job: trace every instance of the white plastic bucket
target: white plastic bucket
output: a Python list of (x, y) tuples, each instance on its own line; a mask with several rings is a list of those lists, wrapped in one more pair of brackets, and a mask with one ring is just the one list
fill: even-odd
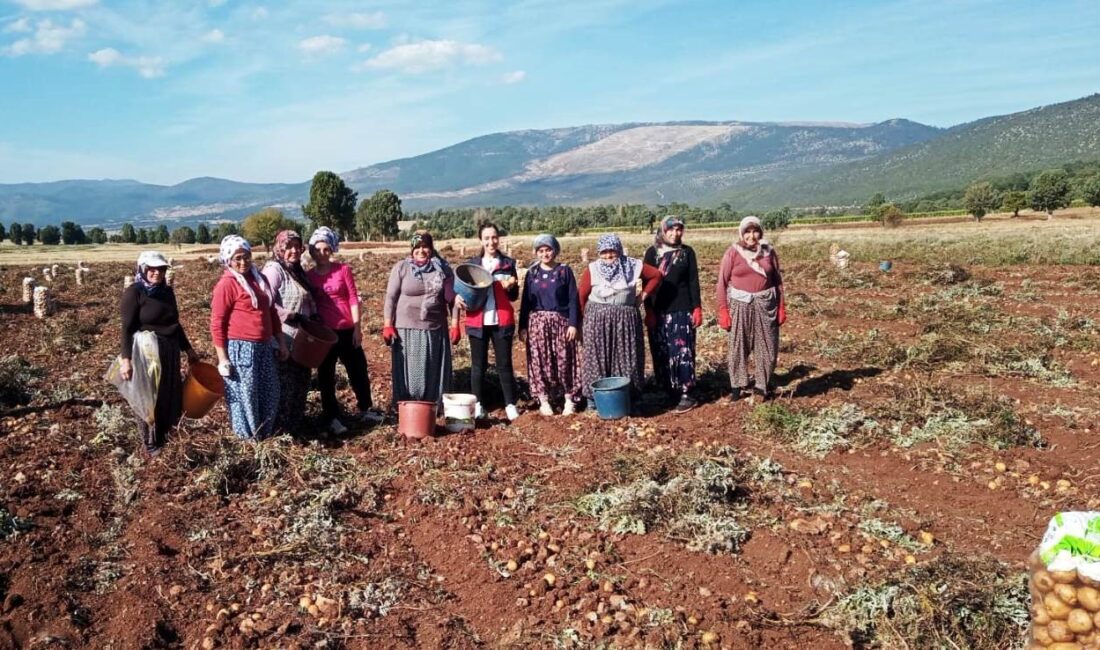
[(459, 393), (451, 393), (442, 395), (444, 409), (445, 427), (447, 431), (452, 432), (472, 431), (475, 427), (475, 415), (477, 399), (475, 395)]

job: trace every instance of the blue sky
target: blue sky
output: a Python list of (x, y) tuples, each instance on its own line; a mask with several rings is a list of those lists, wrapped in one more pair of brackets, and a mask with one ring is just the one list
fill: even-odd
[(169, 185), (202, 174), (262, 183), (307, 181), (319, 168), (340, 171), (425, 152), (495, 131), (634, 121), (709, 120), (875, 122), (899, 116), (942, 127), (1100, 92), (1100, 2), (1093, 0), (748, 1), (562, 0), (409, 2), (312, 0), (0, 0), (0, 183), (83, 178), (130, 178)]

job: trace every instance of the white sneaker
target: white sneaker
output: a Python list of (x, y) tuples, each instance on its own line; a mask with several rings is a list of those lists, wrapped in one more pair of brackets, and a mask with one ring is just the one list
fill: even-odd
[(328, 429), (331, 433), (335, 435), (341, 435), (347, 432), (347, 428), (339, 419), (335, 418), (329, 423)]
[(554, 412), (552, 407), (549, 401), (544, 400), (540, 402), (539, 413), (543, 416), (553, 416)]
[(574, 400), (570, 397), (566, 397), (565, 403), (562, 414), (564, 416), (569, 416), (575, 414), (575, 405)]
[(481, 404), (478, 401), (475, 406), (475, 410), (474, 417), (476, 419), (482, 419), (485, 417), (485, 413)]
[(510, 404), (506, 406), (505, 411), (506, 416), (509, 421), (515, 421), (520, 415), (515, 405)]

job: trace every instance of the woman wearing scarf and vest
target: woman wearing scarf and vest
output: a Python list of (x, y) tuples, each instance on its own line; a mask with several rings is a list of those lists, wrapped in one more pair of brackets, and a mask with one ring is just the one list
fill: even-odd
[[(660, 270), (638, 259), (626, 257), (619, 236), (607, 233), (598, 239), (597, 250), (599, 259), (589, 264), (582, 275), (579, 285), (579, 300), (583, 315), (583, 338), (582, 389), (586, 397), (593, 398), (592, 383), (603, 378), (618, 376), (630, 378), (632, 391), (637, 397), (643, 388), (645, 364), (643, 325), (637, 306), (656, 291), (662, 279)], [(636, 291), (636, 284), (639, 278), (645, 283), (639, 297)]]
[(123, 293), (120, 307), (122, 328), (119, 369), (121, 378), (128, 381), (133, 377), (132, 355), (135, 335), (138, 331), (149, 331), (155, 333), (160, 369), (160, 377), (154, 410), (154, 420), (151, 424), (139, 418), (138, 427), (147, 452), (156, 456), (165, 443), (168, 431), (179, 422), (182, 415), (182, 385), (180, 353), (186, 353), (190, 362), (197, 362), (199, 357), (191, 345), (180, 322), (177, 302), (173, 288), (166, 284), (166, 272), (171, 266), (160, 252), (146, 251), (139, 256), (133, 283)]
[(394, 264), (390, 274), (383, 307), (384, 325), (382, 335), (385, 343), (391, 347), (393, 406), (401, 401), (414, 400), (441, 403), (443, 393), (450, 390), (452, 367), (451, 342), (448, 338), (448, 316), (455, 299), (453, 274), (449, 265), (435, 253), (433, 239), (429, 233), (422, 231), (412, 235), (410, 256)]
[[(516, 405), (516, 388), (512, 360), (512, 348), (515, 332), (515, 314), (511, 302), (517, 299), (519, 294), (518, 274), (515, 260), (500, 252), (498, 228), (493, 224), (487, 222), (479, 227), (478, 234), (482, 244), (481, 254), (470, 258), (467, 263), (480, 266), (492, 275), (494, 281), (484, 306), (478, 311), (467, 312), (465, 321), (466, 331), (470, 339), (471, 359), (471, 390), (478, 400), (474, 418), (484, 417), (484, 380), (488, 358), (488, 347), (492, 344), (499, 378), (501, 384), (507, 418), (512, 421), (520, 417)], [(456, 301), (461, 310), (467, 307), (459, 295)], [(451, 340), (457, 340), (457, 322)]]
[(373, 409), (369, 372), (362, 344), (359, 296), (350, 266), (331, 260), (332, 255), (339, 251), (339, 237), (330, 228), (323, 226), (316, 229), (309, 239), (309, 251), (316, 265), (306, 273), (317, 301), (318, 312), (324, 325), (334, 330), (338, 339), (318, 369), (318, 382), (322, 400), (322, 421), (326, 423), (330, 432), (338, 436), (348, 431), (339, 418), (340, 405), (337, 399), (335, 373), (338, 359), (347, 371), (348, 381), (357, 400), (358, 418), (363, 422), (376, 425), (383, 420), (382, 414)]
[(520, 340), (526, 342), (528, 376), (532, 392), (538, 397), (540, 404), (539, 413), (551, 417), (554, 413), (550, 400), (564, 397), (563, 415), (570, 415), (574, 413), (579, 381), (577, 346), (577, 334), (580, 323), (580, 310), (577, 285), (574, 275), (569, 266), (557, 262), (560, 246), (556, 238), (549, 234), (541, 234), (535, 238), (532, 245), (537, 261), (529, 268), (524, 281), (520, 305)]
[[(748, 216), (741, 221), (739, 227), (739, 241), (734, 242), (725, 253), (720, 264), (716, 295), (719, 312), (719, 325), (729, 333), (728, 368), (734, 399), (738, 399), (746, 389), (752, 387), (767, 400), (771, 395), (771, 381), (777, 361), (780, 327), (786, 319), (782, 279), (778, 258), (772, 246), (764, 240), (761, 221), (756, 216)], [(750, 377), (749, 364), (751, 356), (753, 372)]]
[(233, 431), (238, 438), (254, 440), (266, 438), (273, 430), (280, 398), (280, 387), (276, 360), (287, 360), (288, 353), (270, 285), (253, 264), (250, 244), (241, 236), (231, 235), (222, 239), (219, 256), (226, 270), (213, 289), (210, 329), (218, 360), (218, 371), (225, 379), (225, 394)]
[[(261, 269), (275, 296), (275, 307), (282, 325), (281, 332), (288, 350), (292, 350), (293, 341), (301, 322), (314, 316), (317, 312), (306, 273), (300, 261), (304, 248), (301, 236), (293, 230), (283, 230), (277, 233), (272, 250), (272, 259)], [(275, 430), (295, 434), (299, 432), (306, 406), (306, 400), (312, 370), (289, 358), (278, 363), (281, 396)]]
[(695, 384), (695, 330), (703, 324), (697, 262), (693, 248), (682, 243), (685, 222), (678, 217), (669, 215), (660, 222), (654, 244), (647, 249), (643, 259), (645, 263), (658, 268), (664, 276), (660, 287), (646, 302), (646, 325), (657, 384), (679, 402), (674, 410), (679, 413), (688, 411), (696, 406), (696, 399), (690, 394)]

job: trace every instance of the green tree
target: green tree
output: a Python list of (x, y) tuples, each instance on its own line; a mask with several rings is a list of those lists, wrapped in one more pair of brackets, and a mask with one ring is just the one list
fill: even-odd
[(1032, 183), (1029, 198), (1032, 209), (1037, 211), (1041, 210), (1047, 212), (1048, 218), (1052, 218), (1055, 210), (1069, 205), (1069, 186), (1067, 174), (1061, 169), (1045, 171), (1039, 174)]
[(356, 212), (356, 226), (359, 237), (369, 241), (377, 237), (384, 241), (396, 237), (399, 231), (398, 223), (403, 216), (400, 198), (393, 192), (387, 189), (383, 189), (376, 192), (369, 198), (360, 202)]
[(62, 222), (60, 230), (62, 243), (66, 245), (85, 244), (87, 238), (81, 226), (71, 221)]
[(280, 210), (268, 207), (252, 214), (245, 218), (241, 225), (240, 229), (242, 236), (253, 244), (260, 243), (267, 245), (274, 243), (275, 237), (280, 230), (289, 229), (298, 230), (299, 224), (290, 219)]
[(1026, 192), (1018, 190), (1011, 190), (1004, 194), (1000, 210), (1008, 212), (1012, 212), (1014, 218), (1019, 216), (1019, 211), (1029, 206)]
[(170, 233), (166, 225), (162, 224), (161, 223), (150, 237), (150, 243), (169, 243), (170, 239)]
[(135, 239), (135, 243), (142, 245), (146, 245), (151, 243), (148, 231), (144, 228), (140, 228), (136, 230)]
[(877, 192), (869, 199), (864, 209), (865, 213), (870, 214), (877, 214), (879, 209), (882, 205), (886, 204), (886, 200), (884, 196), (881, 192)]
[(33, 224), (27, 223), (22, 225), (21, 229), (23, 242), (28, 245), (33, 245), (37, 235), (37, 230)]
[(892, 228), (900, 226), (904, 219), (904, 212), (897, 206), (893, 203), (885, 203), (876, 208), (876, 217), (884, 227)]
[(235, 223), (227, 222), (222, 222), (217, 225), (212, 233), (213, 241), (218, 244), (225, 237), (231, 235), (238, 234), (238, 228)]
[(186, 244), (192, 244), (196, 243), (196, 233), (190, 226), (182, 226), (172, 231), (170, 235), (170, 243), (177, 245)]
[(1086, 181), (1082, 189), (1082, 194), (1085, 201), (1090, 205), (1094, 207), (1100, 207), (1100, 174), (1099, 174)]
[(761, 222), (765, 231), (782, 230), (788, 227), (792, 218), (791, 208), (785, 206), (784, 208), (766, 213)]
[(16, 245), (22, 244), (22, 228), (21, 224), (17, 222), (13, 222), (10, 226), (8, 233), (9, 239)]
[(211, 243), (212, 239), (211, 233), (206, 223), (200, 223), (197, 228), (196, 233), (196, 242), (200, 244), (207, 244)]
[(93, 227), (88, 231), (87, 236), (88, 241), (93, 244), (104, 244), (108, 242), (108, 238), (104, 229), (99, 227)]
[(303, 214), (309, 219), (314, 227), (327, 226), (337, 231), (345, 240), (353, 229), (357, 198), (357, 193), (349, 188), (337, 174), (329, 171), (321, 171), (316, 173), (312, 180), (309, 203), (302, 207)]
[(62, 242), (61, 231), (57, 226), (49, 225), (42, 227), (38, 232), (38, 239), (44, 245), (56, 245)]
[(137, 235), (134, 226), (129, 223), (125, 223), (121, 228), (120, 235), (124, 243), (137, 243)]
[(1, 242), (7, 237), (7, 233), (2, 223), (0, 223), (0, 242)]
[(964, 207), (977, 221), (981, 221), (984, 216), (995, 209), (1001, 203), (990, 182), (979, 182), (972, 184), (966, 188), (963, 199)]

